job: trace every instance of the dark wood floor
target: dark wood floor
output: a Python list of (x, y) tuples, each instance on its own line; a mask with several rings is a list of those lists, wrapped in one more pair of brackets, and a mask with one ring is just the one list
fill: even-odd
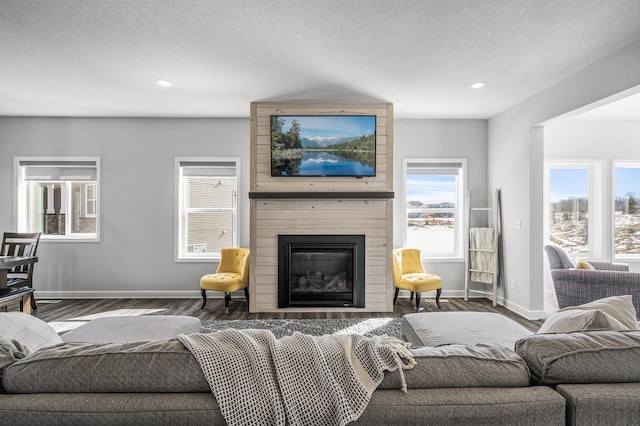
[[(274, 319), (370, 318), (387, 317), (401, 317), (406, 314), (415, 312), (414, 302), (406, 298), (399, 298), (392, 312), (373, 313), (357, 312), (317, 313), (249, 313), (246, 301), (240, 297), (231, 300), (229, 316), (224, 315), (224, 299), (210, 298), (205, 309), (201, 309), (202, 299), (66, 299), (58, 301), (40, 300), (34, 315), (48, 322), (62, 322), (87, 317), (97, 317), (115, 311), (123, 315), (183, 315), (197, 317), (202, 320)], [(473, 299), (466, 301), (460, 298), (442, 299), (442, 311), (465, 311), (496, 312), (514, 320), (528, 329), (535, 332), (541, 327), (542, 321), (530, 321), (501, 306), (493, 307), (489, 299)], [(439, 311), (434, 301), (422, 299), (423, 312)]]

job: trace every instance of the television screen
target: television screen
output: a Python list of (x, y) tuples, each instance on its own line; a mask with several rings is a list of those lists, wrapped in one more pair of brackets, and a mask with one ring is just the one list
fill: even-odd
[(370, 177), (375, 176), (376, 146), (376, 115), (310, 116), (274, 116), (270, 116), (271, 144), (271, 176), (305, 176), (341, 176)]

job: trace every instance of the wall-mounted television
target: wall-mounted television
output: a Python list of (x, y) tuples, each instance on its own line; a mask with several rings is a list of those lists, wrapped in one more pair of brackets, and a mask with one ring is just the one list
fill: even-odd
[(310, 177), (333, 176), (374, 177), (376, 173), (376, 115), (286, 115), (271, 115), (270, 120), (271, 142), (271, 177)]

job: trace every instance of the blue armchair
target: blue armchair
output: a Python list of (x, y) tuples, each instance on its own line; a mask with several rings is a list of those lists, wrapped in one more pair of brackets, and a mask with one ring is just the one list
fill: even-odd
[(588, 261), (594, 269), (577, 269), (573, 261), (562, 247), (554, 244), (547, 244), (545, 248), (558, 304), (560, 308), (579, 305), (610, 296), (631, 295), (636, 311), (637, 318), (640, 319), (640, 273), (630, 272), (628, 264)]

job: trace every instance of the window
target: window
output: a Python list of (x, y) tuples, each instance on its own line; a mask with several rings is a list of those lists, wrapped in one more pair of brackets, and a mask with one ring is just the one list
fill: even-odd
[(99, 230), (99, 158), (55, 157), (15, 157), (15, 165), (17, 188), (17, 229), (21, 232), (41, 232), (43, 240), (98, 240)]
[(569, 253), (588, 253), (589, 231), (588, 223), (589, 213), (589, 168), (579, 168), (551, 168), (549, 173), (549, 195), (550, 199), (549, 210), (549, 240), (564, 247)]
[(604, 221), (604, 214), (602, 190), (602, 165), (598, 162), (563, 162), (545, 162), (545, 194), (546, 202), (545, 227), (547, 240), (561, 246), (569, 253), (582, 257), (599, 257), (603, 256)]
[(465, 191), (465, 182), (464, 175), (466, 167), (466, 160), (412, 160), (404, 160), (403, 166), (405, 181), (405, 200), (406, 220), (404, 246), (418, 248), (424, 257), (450, 258), (462, 258), (464, 213), (463, 202), (463, 195)]
[(177, 237), (176, 260), (208, 260), (220, 258), (220, 249), (226, 247), (237, 247), (238, 238), (237, 233), (237, 191), (238, 159), (176, 159), (178, 196), (177, 209)]
[(97, 194), (96, 190), (97, 186), (96, 184), (87, 184), (85, 187), (85, 216), (88, 217), (95, 218), (96, 214), (97, 198), (96, 199)]
[(613, 220), (614, 238), (614, 256), (619, 257), (635, 257), (640, 256), (640, 163), (630, 163), (614, 162), (614, 216)]

